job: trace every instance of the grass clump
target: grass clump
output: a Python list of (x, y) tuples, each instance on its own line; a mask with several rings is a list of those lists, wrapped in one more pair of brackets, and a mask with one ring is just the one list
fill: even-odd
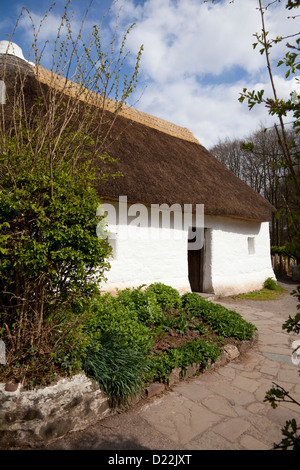
[(273, 279), (270, 276), (269, 279), (268, 277), (264, 283), (264, 288), (271, 290), (279, 290), (280, 286), (278, 286), (277, 282)]
[(287, 290), (277, 284), (275, 280), (271, 278), (267, 278), (265, 282), (264, 283), (264, 287), (261, 289), (257, 291), (253, 291), (249, 293), (243, 294), (236, 296), (237, 298), (249, 300), (275, 300), (282, 295), (282, 294), (287, 292)]
[(127, 405), (131, 399), (141, 395), (144, 382), (144, 378), (148, 367), (145, 356), (139, 351), (126, 347), (122, 337), (117, 331), (104, 333), (96, 339), (94, 338), (89, 344), (86, 350), (83, 362), (83, 368), (87, 376), (95, 379), (99, 383), (100, 387), (107, 395), (110, 406), (114, 408), (123, 405)]

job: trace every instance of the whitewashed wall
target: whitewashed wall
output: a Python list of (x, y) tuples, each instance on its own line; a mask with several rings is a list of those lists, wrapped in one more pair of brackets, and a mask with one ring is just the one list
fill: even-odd
[[(110, 233), (109, 240), (113, 247), (114, 257), (110, 259), (111, 268), (106, 274), (107, 282), (103, 289), (108, 290), (117, 288), (134, 287), (155, 282), (162, 282), (180, 289), (189, 290), (187, 255), (187, 233), (177, 229), (169, 229), (168, 222), (168, 217), (160, 223), (154, 223), (150, 218), (150, 208), (133, 207), (128, 219), (129, 225), (122, 222), (117, 224), (113, 217), (109, 218), (109, 213), (107, 218), (109, 222), (107, 229)], [(141, 209), (141, 213), (134, 217), (136, 209)], [(112, 205), (111, 201), (102, 206), (106, 208), (107, 204)], [(117, 205), (113, 204), (117, 212), (118, 213)]]
[[(142, 284), (149, 284), (153, 282), (162, 282), (183, 291), (190, 290), (188, 275), (187, 246), (187, 230), (169, 229), (168, 223), (154, 224), (150, 217), (150, 209), (142, 208), (140, 212), (136, 212), (137, 206), (133, 206), (131, 216), (126, 220), (117, 220), (108, 214), (108, 230), (111, 234), (109, 238), (114, 250), (114, 256), (111, 260), (111, 269), (106, 273), (107, 281), (101, 288), (105, 290), (121, 289), (127, 287), (136, 287)], [(231, 295), (250, 291), (261, 288), (266, 278), (271, 277), (275, 278), (271, 265), (269, 231), (269, 224), (242, 220), (225, 217), (205, 216), (204, 223), (206, 228), (205, 237), (204, 291), (214, 293), (218, 295)], [(114, 204), (115, 212), (118, 219), (118, 205)], [(252, 239), (248, 247), (248, 238)]]
[[(269, 226), (268, 222), (263, 223), (240, 220), (227, 217), (211, 217), (205, 217), (205, 226), (209, 228), (206, 232), (206, 258), (205, 287), (207, 291), (212, 290), (217, 295), (232, 295), (244, 292), (248, 292), (262, 288), (265, 280), (269, 277), (275, 278), (271, 262), (270, 249)], [(251, 238), (250, 245), (248, 247), (248, 239)], [(254, 243), (254, 249), (253, 251), (252, 242)]]

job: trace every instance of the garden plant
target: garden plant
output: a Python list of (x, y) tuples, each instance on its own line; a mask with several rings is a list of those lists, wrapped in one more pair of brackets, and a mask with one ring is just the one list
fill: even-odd
[(238, 343), (240, 341), (251, 340), (256, 330), (254, 325), (246, 321), (236, 312), (204, 299), (196, 293), (187, 293), (180, 295), (177, 290), (167, 285), (158, 282), (150, 285), (118, 291), (117, 295), (96, 293), (85, 312), (86, 318), (83, 329), (87, 344), (82, 357), (82, 367), (87, 375), (97, 380), (100, 386), (108, 395), (111, 404), (115, 406), (128, 403), (134, 397), (142, 394), (145, 383), (154, 381), (167, 382), (170, 374), (174, 368), (181, 368), (184, 373), (191, 364), (197, 363), (200, 371), (219, 358), (222, 352), (222, 347), (228, 342)]

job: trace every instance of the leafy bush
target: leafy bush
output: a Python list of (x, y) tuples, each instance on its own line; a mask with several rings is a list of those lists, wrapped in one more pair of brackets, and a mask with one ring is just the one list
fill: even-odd
[(101, 389), (106, 393), (111, 407), (129, 404), (128, 403), (130, 399), (141, 394), (144, 382), (144, 377), (147, 370), (147, 363), (145, 357), (141, 352), (127, 348), (122, 336), (114, 331), (101, 334), (97, 339), (93, 339), (89, 344), (86, 350), (83, 366), (86, 375), (97, 380)]
[[(51, 350), (55, 342), (52, 338), (52, 332), (64, 329), (65, 321), (61, 322), (62, 311), (68, 312), (69, 318), (73, 302), (79, 302), (92, 295), (95, 282), (103, 280), (104, 270), (109, 266), (106, 260), (111, 250), (107, 242), (96, 237), (96, 227), (99, 219), (95, 214), (100, 200), (88, 176), (81, 180), (75, 175), (69, 175), (63, 170), (54, 174), (55, 180), (54, 193), (51, 198), (51, 187), (52, 181), (48, 173), (40, 169), (35, 172), (29, 171), (31, 160), (22, 159), (23, 173), (20, 168), (20, 158), (11, 154), (8, 160), (15, 171), (13, 178), (5, 165), (6, 157), (0, 155), (0, 282), (1, 300), (0, 333), (7, 346), (7, 361), (10, 368), (17, 364), (23, 365), (16, 372), (28, 371), (36, 363), (36, 375), (39, 375), (38, 355), (44, 368), (44, 352)], [(29, 352), (33, 346), (37, 348), (31, 362)]]
[(123, 338), (123, 343), (126, 348), (134, 349), (147, 354), (152, 348), (154, 341), (153, 335), (148, 327), (139, 320), (137, 312), (134, 308), (130, 308), (130, 304), (125, 306), (116, 296), (115, 298), (110, 293), (96, 297), (91, 304), (91, 313), (85, 325), (85, 329), (92, 337), (97, 337), (108, 331), (114, 331), (119, 333)]
[(264, 287), (267, 289), (272, 290), (277, 290), (278, 286), (275, 280), (270, 277), (269, 278), (268, 277), (264, 283)]
[(151, 284), (147, 287), (146, 291), (154, 293), (156, 297), (157, 302), (159, 303), (163, 311), (168, 310), (179, 308), (181, 307), (181, 297), (179, 293), (176, 289), (172, 287), (159, 282)]
[(213, 344), (198, 339), (191, 342), (186, 342), (186, 344), (166, 351), (155, 356), (149, 358), (149, 367), (150, 371), (148, 374), (148, 379), (158, 379), (166, 381), (173, 368), (181, 368), (184, 372), (191, 363), (198, 363), (200, 368), (207, 366), (208, 360), (211, 359), (214, 361), (218, 358), (221, 353), (221, 348)]
[(122, 303), (124, 306), (136, 311), (138, 319), (143, 323), (147, 325), (155, 325), (161, 323), (162, 319), (162, 309), (156, 298), (156, 294), (150, 290), (143, 291), (141, 290), (143, 286), (135, 289), (126, 289), (118, 292), (118, 301)]
[(230, 337), (234, 338), (238, 340), (250, 340), (256, 330), (255, 326), (249, 322), (245, 321), (238, 313), (232, 310), (227, 309), (221, 305), (217, 304), (208, 303), (206, 308), (203, 310), (202, 315), (203, 319), (208, 322), (216, 334), (221, 335), (225, 337)]
[[(101, 37), (104, 18), (91, 29), (86, 48), (81, 33), (91, 6), (86, 9), (76, 38), (72, 21), (73, 13), (69, 10), (70, 0), (65, 0), (62, 17), (58, 16), (56, 37), (53, 43), (53, 71), (59, 79), (65, 79), (65, 65), (73, 69), (72, 80), (77, 84), (76, 93), (68, 94), (65, 87), (47, 86), (32, 75), (31, 67), (11, 67), (9, 60), (1, 60), (1, 80), (8, 83), (6, 105), (0, 107), (0, 289), (1, 295), (0, 334), (6, 345), (7, 363), (5, 367), (0, 366), (0, 382), (8, 366), (12, 372), (10, 379), (21, 380), (23, 373), (35, 365), (36, 375), (45, 367), (45, 357), (53, 353), (55, 359), (63, 349), (68, 350), (68, 345), (52, 338), (53, 332), (59, 331), (64, 337), (66, 324), (60, 321), (61, 310), (69, 310), (73, 301), (81, 301), (91, 293), (92, 284), (102, 282), (109, 265), (108, 258), (111, 252), (110, 244), (103, 238), (97, 237), (96, 228), (100, 220), (96, 213), (100, 201), (97, 189), (99, 180), (121, 175), (118, 171), (113, 171), (110, 164), (117, 160), (103, 151), (103, 143), (110, 139), (111, 130), (123, 105), (136, 86), (142, 47), (124, 80), (119, 80), (129, 55), (123, 49), (133, 25), (127, 29), (117, 53), (116, 34), (104, 51)], [(39, 26), (34, 24), (33, 17), (27, 8), (23, 7), (11, 34), (15, 32), (23, 15), (31, 19), (34, 32), (30, 49), (38, 65), (42, 59), (44, 50), (38, 47), (42, 25), (53, 8), (53, 3), (41, 18)], [(115, 92), (115, 109), (103, 120), (103, 102)], [(69, 369), (73, 360), (68, 353), (60, 356), (60, 362)], [(91, 90), (99, 96), (99, 105), (92, 105), (88, 95)], [(111, 69), (111, 54), (114, 54), (114, 67)], [(81, 55), (82, 48), (89, 52)], [(60, 36), (63, 27), (64, 39)]]
[(196, 293), (192, 292), (191, 294), (190, 292), (182, 295), (181, 299), (182, 301), (182, 307), (186, 313), (188, 313), (189, 317), (192, 318), (201, 316), (202, 309), (207, 305), (207, 301), (202, 297)]
[(247, 340), (251, 339), (256, 329), (254, 325), (244, 320), (241, 315), (234, 311), (226, 308), (219, 304), (215, 304), (204, 299), (195, 293), (187, 293), (182, 296), (182, 303), (183, 307), (190, 315), (203, 318), (212, 328), (216, 334), (226, 337), (232, 337), (239, 340)]

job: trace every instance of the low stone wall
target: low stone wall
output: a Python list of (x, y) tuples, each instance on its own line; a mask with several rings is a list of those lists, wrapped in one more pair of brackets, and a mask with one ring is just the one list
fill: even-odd
[(54, 385), (34, 390), (22, 390), (20, 385), (13, 391), (13, 386), (0, 384), (0, 449), (24, 448), (29, 446), (33, 448), (49, 443), (70, 432), (82, 430), (104, 417), (111, 412), (106, 397), (100, 390), (97, 382), (88, 378), (82, 373), (66, 379), (62, 379)]

